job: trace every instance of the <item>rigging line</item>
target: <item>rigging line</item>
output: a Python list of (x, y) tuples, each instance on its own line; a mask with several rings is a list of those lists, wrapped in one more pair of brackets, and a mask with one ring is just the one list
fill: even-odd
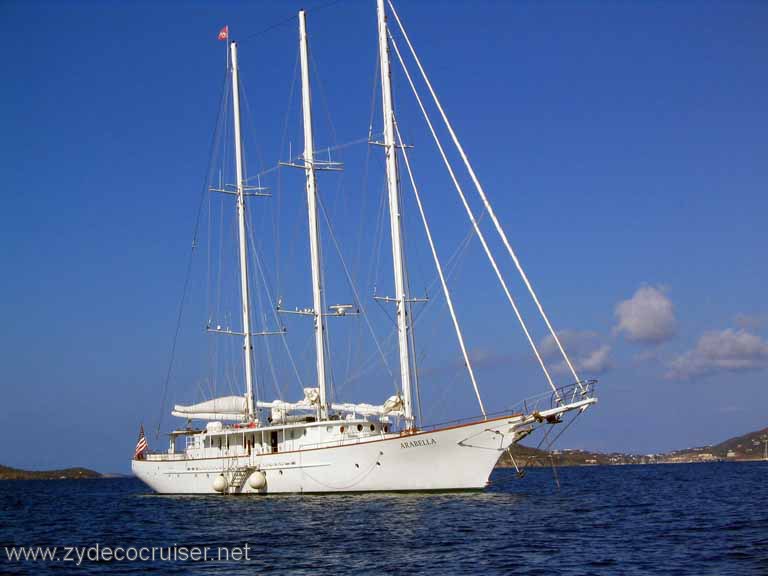
[(314, 78), (314, 85), (317, 85), (320, 89), (320, 94), (322, 103), (331, 134), (331, 139), (335, 147), (338, 141), (337, 138), (337, 133), (331, 117), (330, 110), (323, 83), (320, 77), (316, 63), (313, 57), (312, 51), (310, 49), (309, 54), (310, 62)]
[[(264, 281), (266, 296), (274, 319), (278, 327), (281, 326), (274, 301), (269, 290), (268, 283), (261, 260), (255, 247), (251, 247), (255, 257), (256, 264), (260, 274)], [(288, 345), (284, 330), (280, 336), (287, 354), (294, 373), (302, 390), (304, 386), (303, 380), (300, 375), (294, 358)]]
[[(224, 255), (223, 251), (224, 241), (224, 198), (219, 198), (219, 222), (218, 255), (216, 269), (217, 278), (216, 279), (216, 290), (215, 313), (216, 319), (220, 318), (222, 311), (223, 277)], [(217, 344), (218, 340), (213, 339), (215, 347), (214, 352), (214, 361), (217, 365), (219, 358), (220, 346)], [(214, 368), (212, 375), (215, 383), (217, 382)]]
[[(581, 415), (582, 411), (580, 409), (555, 436), (547, 445), (547, 447), (543, 449), (548, 452), (550, 449), (560, 437), (576, 420)], [(554, 428), (550, 425), (546, 432), (542, 437), (536, 447), (538, 451), (541, 447), (547, 439), (550, 433)], [(535, 457), (535, 455), (530, 455), (525, 461), (521, 468), (527, 468), (530, 463)]]
[[(280, 271), (281, 254), (280, 229), (280, 219), (282, 204), (283, 188), (282, 190), (283, 175), (282, 171), (278, 169), (277, 174), (276, 209), (272, 211), (273, 215), (273, 233), (275, 253), (276, 291), (278, 295), (281, 293), (281, 283), (282, 277)], [(292, 108), (299, 67), (300, 55), (297, 51), (294, 67), (293, 75), (289, 91), (288, 100), (288, 105), (285, 113), (279, 151), (280, 155), (284, 149), (288, 133), (288, 126)], [(262, 171), (254, 177), (259, 178), (266, 171)]]
[[(208, 194), (208, 202), (207, 255), (207, 272), (206, 287), (207, 293), (206, 297), (207, 301), (207, 309), (206, 311), (209, 315), (213, 306), (212, 269), (213, 264), (212, 259), (212, 248), (213, 236), (212, 234), (214, 194)], [(229, 102), (230, 83), (225, 80), (225, 93), (219, 112), (219, 118), (223, 118)], [(225, 154), (226, 141), (225, 137), (222, 144), (217, 143), (213, 152), (214, 156)], [(218, 184), (219, 188), (223, 188), (221, 166), (218, 167)], [(226, 124), (224, 128), (226, 132)]]
[(380, 59), (377, 55), (375, 59), (375, 67), (371, 100), (369, 120), (369, 126), (368, 141), (372, 140), (373, 136), (373, 124), (375, 116), (378, 87), (380, 68)]
[(370, 322), (366, 309), (361, 300), (342, 254), (340, 247), (332, 228), (323, 202), (318, 195), (317, 200), (329, 231), (329, 235), (339, 255), (340, 260), (348, 282), (353, 293), (355, 299), (360, 309), (381, 357), (390, 376), (394, 378), (394, 375), (388, 363)]
[(390, 33), (390, 39), (395, 52), (412, 90), (442, 158), (469, 218), (485, 251), (487, 257), (511, 305), (528, 341), (536, 356), (548, 382), (556, 397), (561, 402), (560, 395), (542, 358), (509, 289), (493, 256), (486, 240), (462, 189), (437, 135), (434, 127), (428, 115), (402, 57), (396, 42)]
[[(282, 391), (280, 387), (274, 365), (273, 357), (268, 337), (264, 342), (266, 349), (267, 361), (275, 390), (279, 398), (284, 398)], [(260, 279), (265, 291), (267, 290), (266, 280), (261, 272), (261, 268), (257, 263), (259, 257), (253, 236), (253, 227), (251, 225), (246, 227), (249, 231), (248, 237), (251, 248), (252, 261), (256, 264), (256, 276)], [(264, 311), (262, 292), (257, 287), (256, 294), (260, 311)], [(246, 217), (249, 225), (252, 221), (251, 210), (246, 210)], [(267, 330), (266, 322), (264, 323), (263, 330)]]
[[(466, 235), (457, 245), (453, 252), (446, 262), (446, 279), (449, 281), (458, 270), (473, 237), (475, 233), (474, 228), (470, 225)], [(379, 354), (375, 352), (359, 363), (359, 367), (349, 378), (350, 381), (359, 379), (373, 368), (372, 360)], [(413, 319), (413, 323), (418, 323), (420, 319), (427, 309), (431, 309), (433, 303), (440, 300), (438, 292), (435, 298), (432, 298), (422, 306), (418, 310)], [(387, 355), (393, 352), (395, 329), (392, 329), (385, 338), (384, 347), (389, 347)], [(436, 285), (439, 279), (436, 274), (426, 289), (432, 293), (432, 288)], [(386, 316), (394, 323), (386, 308), (377, 300), (375, 300)], [(485, 213), (483, 210), (478, 217), (478, 222), (481, 222)], [(380, 207), (380, 214), (383, 214), (383, 201), (386, 195), (382, 195), (382, 204)], [(371, 273), (379, 267), (371, 267)]]
[[(276, 29), (286, 25), (298, 18), (298, 14), (291, 15), (293, 16), (277, 22), (259, 31), (246, 36), (239, 41), (240, 44), (247, 40), (258, 38)], [(306, 12), (311, 12), (315, 13), (339, 3), (342, 0), (333, 0), (323, 4), (316, 5), (315, 7), (307, 9)]]
[(486, 412), (479, 391), (475, 375), (466, 347), (462, 333), (455, 311), (452, 300), (439, 259), (431, 232), (421, 200), (417, 185), (415, 181), (406, 149), (403, 145), (402, 139), (397, 121), (395, 121), (395, 129), (411, 184), (433, 258), (453, 324), (468, 373), (483, 416), (486, 417)]
[[(320, 97), (321, 103), (326, 116), (326, 120), (330, 129), (332, 146), (335, 149), (342, 149), (338, 147), (338, 139), (336, 129), (332, 119), (324, 85), (314, 58), (312, 49), (308, 53), (312, 72), (315, 80), (314, 85), (319, 87)], [(332, 213), (334, 221), (338, 213), (339, 198), (343, 196), (341, 193), (344, 185), (344, 174), (342, 171), (336, 189), (333, 202)], [(329, 163), (331, 160), (330, 154), (331, 145), (327, 149)]]
[(458, 151), (491, 219), (498, 234), (502, 240), (529, 292), (579, 387), (583, 390), (577, 373), (558, 337), (536, 294), (491, 205), (469, 161), (467, 156), (456, 135), (432, 86), (398, 15), (391, 0), (387, 0), (400, 29), (414, 59), (445, 124)]
[(246, 41), (254, 39), (264, 35), (271, 31), (288, 24), (297, 18), (297, 14), (295, 14), (285, 19), (280, 21), (279, 21), (257, 32), (250, 35), (246, 36), (238, 41), (240, 45)]
[[(450, 280), (457, 271), (469, 245), (471, 240), (475, 233), (474, 229), (470, 226), (468, 233), (458, 245), (452, 254), (447, 260), (446, 269), (446, 279)], [(376, 351), (359, 363), (359, 368), (349, 376), (349, 381), (357, 380), (374, 368), (372, 361), (377, 355)], [(433, 303), (440, 300), (439, 291), (435, 298), (432, 298), (421, 307), (414, 316), (413, 322), (417, 324), (427, 309), (431, 309)], [(394, 350), (394, 338), (396, 331), (393, 327), (389, 332), (384, 341), (384, 347), (388, 347), (387, 355), (391, 354)], [(395, 323), (386, 307), (383, 306), (380, 301), (374, 300), (394, 326)], [(439, 279), (437, 274), (426, 290), (430, 292)]]
[[(446, 279), (449, 281), (458, 270), (471, 240), (475, 233), (471, 225), (466, 235), (457, 246), (451, 256), (447, 259), (446, 270)], [(355, 380), (360, 378), (374, 366), (368, 366), (377, 355), (376, 351), (373, 354), (368, 356), (363, 362), (359, 363), (359, 368), (350, 377), (350, 381)], [(440, 300), (438, 292), (434, 299), (433, 297), (421, 307), (414, 316), (413, 323), (418, 323), (420, 319), (427, 309), (431, 309), (433, 303)], [(395, 329), (393, 328), (386, 337), (384, 343), (385, 347), (389, 346), (388, 355), (393, 352)], [(377, 299), (375, 301), (394, 325), (394, 321), (385, 307)], [(427, 289), (430, 293), (439, 280), (436, 274), (434, 278)], [(478, 219), (481, 222), (482, 213)]]
[[(332, 403), (335, 396), (335, 385), (333, 367), (333, 360), (330, 347), (331, 333), (329, 322), (323, 322), (324, 333), (322, 340), (323, 351), (326, 359), (324, 376), (327, 376), (327, 381), (330, 385), (330, 397)], [(319, 265), (318, 263), (321, 290), (320, 291), (320, 309), (315, 312), (322, 315), (327, 308), (325, 276), (324, 251), (322, 248), (323, 243), (322, 230), (318, 222), (318, 255)], [(315, 198), (319, 199), (319, 187), (316, 185), (315, 194)], [(330, 230), (330, 223), (327, 222), (328, 229)], [(340, 253), (339, 258), (343, 260)]]
[(374, 257), (371, 263), (372, 264), (369, 275), (369, 280), (371, 279), (374, 286), (374, 295), (376, 295), (379, 278), (380, 263), (383, 251), (382, 248), (384, 236), (384, 224), (386, 212), (385, 208), (387, 197), (387, 190), (385, 182), (380, 189), (380, 200), (378, 214), (378, 218), (376, 226), (376, 232), (374, 238)]
[[(361, 264), (363, 249), (363, 237), (365, 229), (365, 215), (367, 206), (369, 188), (368, 182), (371, 152), (371, 146), (367, 145), (361, 182), (361, 192), (359, 196), (362, 200), (360, 212), (357, 240), (357, 251), (353, 265), (353, 270), (359, 279), (361, 272)], [(351, 332), (349, 343), (344, 381), (347, 382), (352, 368), (353, 357), (358, 361), (361, 349), (362, 324), (358, 323), (357, 338), (353, 339)], [(380, 63), (377, 55), (375, 59), (371, 102), (369, 120), (368, 141), (372, 141), (372, 128), (375, 110), (378, 76)]]
[(583, 413), (580, 409), (569, 421), (563, 428), (561, 428), (557, 435), (551, 440), (547, 446), (547, 451), (549, 451), (551, 447), (555, 444), (560, 437), (576, 420)]
[(173, 369), (178, 341), (191, 275), (192, 266), (196, 250), (202, 211), (207, 193), (208, 184), (213, 166), (213, 153), (222, 119), (221, 114), (221, 108), (226, 90), (228, 71), (225, 71), (220, 99), (220, 112), (213, 130), (209, 147), (209, 161), (206, 173), (206, 177), (202, 187), (194, 222), (192, 244), (188, 259), (174, 332), (168, 366), (164, 382), (159, 418), (154, 439), (158, 439), (163, 419), (167, 397), (168, 388)]

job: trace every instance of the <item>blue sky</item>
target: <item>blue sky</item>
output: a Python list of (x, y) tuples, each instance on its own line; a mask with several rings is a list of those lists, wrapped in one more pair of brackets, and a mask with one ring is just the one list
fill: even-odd
[[(713, 442), (766, 425), (768, 348), (766, 246), (768, 115), (766, 75), (768, 8), (764, 3), (454, 2), (399, 4), (401, 16), (471, 159), (551, 318), (586, 374), (600, 378), (600, 404), (568, 432), (561, 445), (591, 449), (651, 452)], [(298, 92), (289, 103), (297, 49), (295, 21), (256, 34), (296, 13), (299, 3), (4, 3), (0, 5), (2, 164), (4, 208), (0, 210), (1, 424), (25, 439), (2, 444), (0, 463), (32, 467), (83, 465), (107, 471), (127, 471), (138, 425), (156, 426), (181, 288), (224, 77), (225, 47), (215, 36), (224, 23), (241, 42), (241, 67), (248, 103), (245, 146), (251, 174), (274, 165), (301, 142)], [(317, 148), (367, 137), (375, 70), (375, 11), (373, 2), (342, 2), (310, 13)], [(497, 409), (545, 389), (545, 384), (475, 240), (451, 279), (485, 399)], [(375, 250), (375, 228), (383, 181), (381, 154), (362, 145), (338, 152), (347, 167), (343, 176), (321, 175), (320, 190), (345, 256), (360, 279), (360, 293), (383, 340), (389, 332), (386, 315), (370, 298), (375, 283), (379, 294), (391, 293), (387, 250)], [(276, 195), (252, 207), (257, 239), (273, 283), (290, 307), (310, 303), (300, 174), (264, 177)], [(477, 413), (437, 288), (417, 327), (426, 420)], [(398, 111), (441, 254), (448, 256), (469, 229), (400, 72), (393, 77)], [(195, 401), (205, 390), (209, 344), (201, 330), (210, 311), (204, 255), (196, 263), (168, 400)], [(337, 393), (344, 400), (381, 401), (392, 389), (381, 367), (354, 379), (373, 349), (358, 318), (331, 325)], [(406, 206), (413, 293), (420, 295), (434, 276), (409, 191)], [(303, 379), (311, 378), (310, 331), (302, 320), (284, 318)], [(329, 302), (352, 299), (326, 231)], [(277, 375), (289, 398), (300, 394), (284, 358), (276, 360)], [(546, 351), (545, 331), (526, 302), (526, 315)], [(559, 384), (569, 383), (550, 356)], [(515, 284), (515, 295), (525, 302), (524, 288)], [(497, 250), (511, 279), (513, 270)]]

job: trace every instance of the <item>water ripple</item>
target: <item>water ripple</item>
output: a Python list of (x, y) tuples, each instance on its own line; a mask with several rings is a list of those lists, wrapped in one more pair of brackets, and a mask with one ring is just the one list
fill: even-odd
[[(287, 573), (303, 575), (332, 574), (553, 574), (704, 575), (759, 574), (768, 572), (768, 512), (761, 499), (768, 463), (568, 468), (558, 471), (562, 489), (555, 487), (550, 469), (532, 469), (523, 481), (507, 470), (495, 471), (491, 487), (483, 493), (435, 494), (299, 495), (260, 497), (174, 496), (152, 495), (135, 479), (79, 481), (17, 481), (0, 483), (0, 574), (96, 574), (189, 573), (224, 575)], [(7, 546), (89, 546), (97, 543), (101, 546), (208, 546), (212, 549), (250, 544), (251, 552), (249, 561), (203, 562), (180, 561), (52, 563), (7, 561), (3, 549)]]

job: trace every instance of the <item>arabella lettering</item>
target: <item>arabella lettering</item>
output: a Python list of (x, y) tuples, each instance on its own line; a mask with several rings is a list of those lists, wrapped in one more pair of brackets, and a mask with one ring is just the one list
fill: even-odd
[(426, 447), (431, 446), (437, 444), (436, 439), (432, 438), (427, 439), (420, 439), (418, 440), (401, 442), (400, 446), (402, 450), (403, 449), (421, 447)]

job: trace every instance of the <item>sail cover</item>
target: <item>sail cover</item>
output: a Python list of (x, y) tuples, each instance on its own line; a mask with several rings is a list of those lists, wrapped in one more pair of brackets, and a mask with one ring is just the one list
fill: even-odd
[(183, 405), (175, 405), (171, 415), (189, 419), (216, 420), (227, 420), (240, 421), (246, 419), (247, 404), (245, 396), (226, 396), (187, 406)]

